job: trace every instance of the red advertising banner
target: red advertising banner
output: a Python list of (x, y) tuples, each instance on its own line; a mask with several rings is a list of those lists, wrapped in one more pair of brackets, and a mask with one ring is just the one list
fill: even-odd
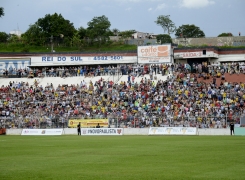
[(0, 128), (0, 135), (6, 135), (6, 129), (4, 128)]

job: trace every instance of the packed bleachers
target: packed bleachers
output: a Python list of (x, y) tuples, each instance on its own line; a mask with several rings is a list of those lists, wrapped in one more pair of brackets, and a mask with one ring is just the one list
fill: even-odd
[[(101, 74), (86, 76), (68, 77), (47, 77), (30, 79), (24, 78), (16, 80), (7, 78), (1, 79), (0, 98), (1, 125), (10, 128), (20, 128), (24, 127), (31, 128), (41, 128), (67, 126), (67, 122), (69, 118), (108, 118), (111, 124), (116, 122), (116, 126), (123, 127), (139, 127), (141, 128), (153, 126), (180, 126), (206, 128), (225, 128), (231, 120), (238, 123), (245, 112), (244, 108), (245, 92), (245, 78), (243, 65), (226, 65), (214, 65), (202, 64), (190, 66), (179, 64), (171, 64), (173, 65), (141, 66), (129, 68), (120, 68), (116, 71), (108, 76)], [(238, 74), (240, 78), (237, 79)]]

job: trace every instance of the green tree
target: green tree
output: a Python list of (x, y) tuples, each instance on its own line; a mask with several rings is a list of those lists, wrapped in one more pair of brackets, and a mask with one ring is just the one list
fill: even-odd
[[(132, 37), (133, 34), (137, 32), (134, 30), (124, 30), (126, 31), (121, 31), (119, 35), (120, 35), (122, 40), (129, 41), (127, 39)], [(128, 43), (126, 42), (125, 42), (126, 44)]]
[(7, 42), (9, 37), (10, 37), (7, 33), (3, 32), (0, 32), (0, 42), (3, 43)]
[(82, 48), (83, 44), (83, 40), (82, 40), (80, 35), (78, 30), (77, 32), (75, 32), (72, 38), (70, 44), (71, 42), (71, 46), (78, 47), (80, 50)]
[(74, 27), (73, 23), (72, 23), (68, 20), (64, 19), (62, 15), (60, 14), (55, 13), (52, 15), (48, 14), (43, 18), (39, 18), (37, 22), (37, 24), (41, 29), (41, 30), (45, 35), (50, 37), (52, 35), (55, 37), (60, 37), (61, 34), (65, 35), (63, 36), (65, 37), (69, 37), (71, 38), (76, 30)]
[(104, 43), (109, 39), (109, 35), (111, 31), (110, 31), (109, 27), (110, 29), (111, 24), (107, 17), (103, 15), (104, 16), (95, 17), (90, 21), (89, 21), (87, 25), (88, 25), (87, 31), (86, 35), (89, 37), (92, 42), (98, 41), (100, 46), (103, 42)]
[(229, 37), (234, 35), (231, 33), (222, 33), (217, 36), (219, 37)]
[(80, 27), (80, 29), (79, 27), (77, 31), (81, 39), (87, 38), (86, 37), (87, 29), (86, 29), (82, 27)]
[(18, 43), (20, 41), (20, 37), (16, 36), (18, 35), (13, 34), (9, 37), (8, 42), (13, 43)]
[(193, 25), (185, 24), (187, 25), (183, 25), (178, 28), (177, 29), (175, 35), (178, 38), (183, 38), (181, 37), (190, 38), (196, 38), (205, 37), (205, 35), (203, 31), (201, 30), (200, 29), (200, 28), (192, 24)]
[(41, 46), (39, 45), (44, 45), (44, 43), (49, 39), (44, 35), (46, 34), (42, 31), (41, 27), (39, 27), (37, 23), (34, 24), (29, 26), (28, 30), (23, 34), (22, 35), (22, 40), (28, 44), (32, 45)]
[(161, 16), (158, 16), (156, 21), (155, 22), (155, 23), (163, 28), (164, 32), (166, 32), (166, 30), (169, 35), (174, 32), (175, 32), (176, 28), (175, 24), (174, 24), (170, 18), (170, 15), (165, 15), (167, 16), (163, 15), (159, 15)]
[(67, 38), (67, 40), (70, 40), (73, 36), (76, 31), (76, 30), (73, 25), (69, 20), (64, 19), (62, 15), (60, 14), (54, 13), (53, 15), (47, 14), (44, 18), (40, 18), (32, 25), (29, 28), (24, 34), (24, 36), (27, 40), (31, 40), (32, 44), (40, 45), (44, 43), (44, 42), (49, 43), (50, 43), (50, 37), (53, 36), (53, 42), (60, 43), (61, 41), (62, 43), (64, 38)]
[(0, 17), (4, 16), (4, 8), (2, 7), (0, 7)]
[(157, 42), (160, 42), (161, 44), (172, 43), (172, 39), (171, 39), (170, 35), (166, 34), (160, 34), (156, 36)]

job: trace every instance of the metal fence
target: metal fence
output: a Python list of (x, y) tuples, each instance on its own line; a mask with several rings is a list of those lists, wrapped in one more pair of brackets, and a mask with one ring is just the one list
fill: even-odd
[(35, 116), (25, 117), (20, 116), (16, 117), (0, 117), (0, 127), (7, 128), (68, 128), (68, 120), (71, 119), (108, 119), (109, 127), (132, 128), (137, 128), (160, 127), (187, 127), (210, 128), (228, 128), (231, 121), (235, 122), (236, 126), (245, 126), (245, 115), (236, 116), (230, 117), (226, 116), (222, 117), (212, 116), (199, 116), (179, 117), (175, 117), (170, 114), (166, 116), (157, 115), (153, 115), (150, 117), (145, 117), (140, 114), (136, 114), (133, 116), (127, 116), (126, 119), (123, 115), (119, 115), (115, 113), (114, 114), (110, 114), (106, 116), (102, 114), (94, 115), (83, 117), (74, 116), (70, 117), (62, 117), (58, 116), (50, 118), (48, 117)]

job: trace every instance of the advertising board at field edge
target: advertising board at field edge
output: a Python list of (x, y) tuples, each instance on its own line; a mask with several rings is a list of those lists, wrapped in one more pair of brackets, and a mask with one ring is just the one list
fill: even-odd
[(23, 129), (21, 135), (43, 135), (41, 136), (46, 135), (62, 135), (63, 131), (63, 129)]
[(149, 135), (197, 135), (197, 128), (191, 127), (150, 127), (149, 130)]
[(81, 135), (123, 135), (123, 128), (82, 128), (81, 131)]
[(100, 127), (108, 127), (108, 119), (69, 119), (68, 123), (68, 127), (71, 128), (76, 128), (79, 122), (81, 123), (81, 127), (84, 128), (88, 128), (92, 127), (92, 128), (98, 125), (99, 123)]
[(6, 135), (6, 129), (4, 128), (0, 128), (0, 135)]
[(170, 44), (166, 44), (164, 45), (146, 46), (138, 46), (137, 52), (138, 56), (138, 63), (145, 64), (149, 64), (166, 63), (170, 63), (171, 61), (171, 46)]

